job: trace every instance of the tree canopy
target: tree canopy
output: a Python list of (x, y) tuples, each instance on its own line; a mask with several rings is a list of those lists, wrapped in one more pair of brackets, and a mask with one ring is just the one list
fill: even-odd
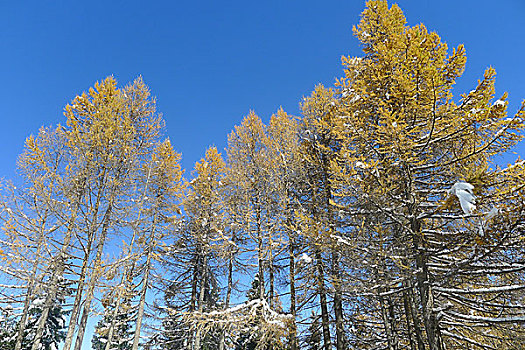
[(495, 96), (495, 70), (489, 67), (471, 91), (459, 94), (453, 89), (467, 62), (464, 46), (451, 49), (422, 24), (409, 27), (400, 8), (383, 0), (368, 1), (354, 33), (364, 49), (361, 57), (342, 57), (343, 75), (330, 87), (319, 85), (301, 103), (301, 115), (293, 116), (280, 109), (266, 122), (251, 110), (230, 134), (224, 155), (211, 146), (186, 180), (170, 140), (163, 138), (164, 123), (156, 108), (156, 102), (141, 78), (120, 89), (112, 76), (99, 83), (64, 107), (65, 124), (45, 129), (28, 138), (18, 163), (22, 185), (2, 182), (0, 252), (0, 349), (81, 349), (89, 318), (99, 320), (91, 344), (98, 349), (263, 349), (337, 349), (441, 350), (450, 349), (515, 349), (525, 347), (525, 160), (506, 165), (495, 162), (499, 155), (507, 154), (524, 138), (525, 100), (518, 111), (508, 113), (508, 95)]

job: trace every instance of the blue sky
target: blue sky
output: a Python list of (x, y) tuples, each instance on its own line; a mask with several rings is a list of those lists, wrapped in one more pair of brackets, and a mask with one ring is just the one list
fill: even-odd
[[(340, 59), (342, 55), (360, 56), (361, 50), (351, 30), (364, 6), (364, 1), (351, 0), (209, 1), (18, 1), (0, 2), (0, 115), (1, 127), (0, 177), (14, 178), (17, 157), (22, 151), (25, 138), (43, 125), (54, 125), (64, 121), (62, 113), (64, 106), (77, 95), (108, 75), (114, 75), (122, 86), (141, 74), (158, 100), (158, 108), (166, 120), (166, 132), (175, 148), (183, 154), (183, 167), (190, 170), (209, 145), (216, 145), (221, 151), (225, 147), (228, 134), (252, 108), (265, 120), (281, 106), (290, 113), (297, 114), (299, 101), (319, 83), (330, 85), (342, 74)], [(525, 94), (525, 16), (525, 0), (488, 0), (398, 0), (410, 24), (424, 23), (430, 30), (436, 31), (450, 47), (465, 43), (468, 58), (466, 72), (457, 85), (457, 93), (471, 90), (489, 65), (497, 70), (497, 93), (510, 92), (510, 111), (516, 111)], [(515, 149), (518, 154), (525, 155), (525, 145)]]
[[(0, 107), (2, 151), (0, 155), (0, 177), (14, 178), (16, 158), (22, 150), (24, 139), (43, 125), (54, 125), (63, 121), (62, 109), (73, 97), (112, 73), (122, 86), (141, 74), (158, 100), (158, 110), (164, 114), (167, 133), (176, 149), (183, 154), (183, 168), (191, 169), (209, 145), (215, 145), (221, 149), (225, 147), (227, 135), (252, 108), (265, 120), (282, 105), (290, 113), (298, 114), (298, 102), (320, 82), (329, 85), (342, 74), (340, 59), (342, 55), (360, 55), (360, 47), (350, 32), (364, 6), (364, 1), (349, 0), (299, 1), (294, 0), (254, 2), (244, 1), (33, 1), (3, 1), (0, 6), (1, 83), (0, 88)], [(523, 62), (525, 51), (525, 2), (521, 0), (431, 1), (399, 0), (399, 4), (404, 11), (410, 24), (422, 23), (439, 34), (451, 46), (465, 43), (468, 57), (467, 70), (458, 85), (458, 91), (470, 91), (487, 66), (492, 65), (498, 71), (497, 92), (510, 91), (510, 111), (515, 111), (525, 95), (525, 66)]]

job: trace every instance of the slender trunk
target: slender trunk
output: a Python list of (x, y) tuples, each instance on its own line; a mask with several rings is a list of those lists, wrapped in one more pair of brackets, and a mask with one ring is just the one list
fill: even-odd
[(433, 310), (434, 309), (433, 294), (430, 286), (430, 282), (428, 274), (428, 267), (426, 261), (426, 257), (423, 250), (419, 235), (420, 229), (420, 224), (416, 219), (412, 219), (411, 227), (414, 237), (414, 250), (416, 253), (416, 259), (417, 275), (416, 273), (418, 291), (420, 295), (421, 304), (421, 308), (423, 316), (423, 321), (430, 350), (443, 350), (439, 328), (436, 316)]
[(149, 277), (151, 269), (151, 260), (152, 252), (149, 250), (147, 258), (145, 276), (144, 274), (142, 289), (140, 295), (139, 307), (137, 316), (136, 325), (133, 342), (132, 350), (137, 350), (139, 345), (142, 321), (143, 321), (145, 305), (146, 297), (147, 290), (149, 285)]
[[(120, 301), (121, 297), (120, 294), (120, 290), (117, 297), (117, 299), (116, 304), (111, 316), (111, 323), (108, 332), (106, 342), (105, 350), (110, 350), (113, 339), (114, 332), (116, 320), (118, 317), (118, 312), (120, 308)], [(122, 288), (122, 285), (119, 287)]]
[[(117, 303), (112, 315), (111, 324), (108, 333), (106, 345), (105, 350), (110, 350), (111, 344), (113, 340), (114, 331), (117, 318), (120, 307), (123, 289), (124, 291), (127, 286), (126, 280), (126, 274), (123, 273), (117, 297)], [(131, 261), (126, 265), (130, 267), (130, 274), (132, 274), (138, 258), (133, 257), (133, 251), (136, 238), (137, 232), (136, 228), (134, 228), (133, 233), (130, 244), (128, 250), (127, 256), (132, 256)], [(151, 165), (148, 170), (148, 173), (145, 186), (142, 197), (142, 201), (146, 196), (147, 192), (151, 175)], [(145, 277), (146, 283), (149, 275), (149, 270), (150, 252), (148, 248), (147, 269), (146, 274), (148, 277)], [(138, 215), (136, 221), (137, 225), (140, 222), (142, 214), (142, 205), (139, 209)], [(142, 298), (142, 291), (141, 296)]]
[(113, 206), (113, 198), (112, 198), (106, 211), (100, 238), (98, 244), (96, 256), (94, 261), (93, 274), (88, 288), (83, 310), (78, 330), (74, 348), (76, 350), (81, 350), (83, 340), (88, 317), (91, 310), (91, 303), (94, 295), (94, 291), (100, 272), (102, 260), (101, 260), (104, 246), (111, 218)]
[[(108, 332), (106, 342), (105, 350), (110, 350), (113, 342), (113, 337), (115, 333), (115, 328), (119, 313), (121, 304), (122, 296), (123, 292), (127, 286), (127, 280), (126, 276), (128, 276), (128, 271), (125, 270), (122, 276), (120, 284), (118, 287), (118, 291), (116, 300), (116, 304), (111, 316), (111, 323)], [(129, 271), (129, 275), (133, 275), (133, 267), (136, 262), (133, 262)]]
[(63, 244), (56, 260), (52, 277), (50, 283), (50, 289), (46, 298), (43, 309), (37, 324), (37, 329), (31, 350), (36, 350), (40, 348), (41, 340), (45, 325), (47, 321), (50, 310), (53, 306), (57, 296), (59, 287), (58, 282), (60, 277), (62, 277), (65, 269), (65, 265), (67, 250), (69, 249), (73, 232), (73, 228), (79, 204), (76, 205), (67, 229)]
[(31, 278), (30, 283), (27, 290), (27, 294), (24, 302), (24, 306), (21, 318), (20, 319), (17, 332), (17, 336), (14, 350), (20, 350), (21, 348), (27, 319), (30, 303), (31, 305), (31, 297), (33, 292), (34, 286), (34, 280), (36, 277), (36, 262), (30, 277)]
[(97, 224), (97, 219), (102, 197), (102, 190), (106, 175), (106, 171), (105, 169), (99, 179), (96, 198), (94, 207), (92, 207), (88, 219), (90, 220), (87, 235), (87, 242), (84, 253), (84, 257), (80, 274), (79, 280), (77, 283), (77, 288), (75, 298), (71, 312), (70, 319), (66, 336), (62, 350), (70, 350), (76, 328), (81, 306), (81, 301), (87, 275), (90, 252), (94, 241)]
[(256, 210), (256, 217), (257, 221), (256, 224), (257, 230), (258, 252), (258, 257), (259, 291), (259, 299), (264, 300), (265, 298), (265, 291), (264, 268), (263, 243), (264, 245), (261, 224), (261, 214), (259, 206)]
[(14, 350), (20, 350), (22, 346), (23, 336), (24, 336), (25, 328), (32, 296), (36, 281), (36, 275), (38, 270), (38, 266), (40, 251), (42, 246), (42, 242), (44, 235), (45, 223), (45, 219), (42, 224), (39, 237), (36, 243), (37, 250), (36, 253), (36, 258), (33, 265), (29, 278), (29, 284), (26, 293), (22, 315), (19, 321), (16, 340)]
[(296, 312), (296, 300), (295, 277), (295, 258), (294, 254), (295, 250), (295, 242), (293, 237), (293, 233), (289, 232), (289, 252), (290, 264), (289, 268), (290, 298), (290, 313), (292, 316), (292, 320), (289, 339), (290, 345), (290, 350), (298, 350), (297, 337)]
[[(387, 307), (385, 304), (385, 299), (382, 297), (378, 295), (379, 304), (380, 306), (382, 319), (386, 335), (386, 338), (389, 350), (396, 350), (395, 343), (393, 340), (393, 336), (391, 328), (391, 323), (390, 323), (388, 318)], [(378, 289), (380, 294), (385, 291), (383, 289)]]
[[(273, 253), (270, 247), (269, 267), (269, 305), (272, 310), (274, 309), (274, 268)], [(270, 244), (271, 246), (271, 241)]]
[(423, 338), (422, 331), (420, 327), (420, 320), (415, 306), (416, 306), (414, 291), (414, 289), (410, 280), (408, 280), (409, 285), (410, 287), (409, 292), (409, 296), (411, 301), (410, 304), (409, 302), (412, 319), (414, 326), (415, 334), (418, 346), (418, 350), (425, 350), (425, 346)]
[[(332, 252), (332, 283), (334, 290), (334, 295), (333, 300), (335, 317), (336, 333), (336, 350), (344, 350), (344, 336), (343, 313), (342, 303), (341, 280), (339, 264), (339, 253), (334, 249)], [(326, 214), (330, 237), (334, 234), (334, 216), (332, 213), (332, 206), (331, 202), (332, 198), (332, 194), (330, 176), (329, 156), (323, 152), (322, 157), (323, 170), (322, 175), (324, 186), (324, 204), (326, 207)]]
[(342, 303), (341, 278), (341, 274), (339, 264), (339, 254), (335, 249), (332, 253), (332, 269), (333, 273), (334, 301), (333, 299), (334, 307), (336, 330), (336, 350), (344, 350), (345, 339), (344, 338), (344, 323)]
[(88, 266), (89, 260), (89, 252), (93, 243), (93, 238), (91, 235), (88, 239), (86, 250), (81, 268), (80, 277), (77, 283), (77, 286), (75, 298), (71, 312), (70, 321), (67, 332), (64, 345), (63, 350), (69, 350), (71, 346), (73, 339), (74, 333), (76, 329), (78, 319), (81, 307), (81, 301), (87, 275)]
[(405, 313), (405, 317), (407, 328), (407, 336), (409, 340), (410, 348), (411, 350), (415, 350), (415, 345), (413, 339), (413, 334), (410, 320), (411, 318), (410, 313), (411, 315), (410, 308), (410, 304), (408, 298), (408, 294), (406, 290), (403, 293), (403, 306)]
[(144, 317), (144, 313), (146, 297), (147, 292), (149, 284), (149, 278), (151, 270), (152, 259), (155, 236), (155, 232), (157, 223), (157, 214), (153, 218), (147, 251), (146, 269), (144, 275), (142, 287), (140, 295), (139, 307), (136, 321), (136, 325), (133, 342), (132, 350), (136, 350), (138, 349), (141, 331), (142, 322)]
[[(191, 291), (191, 293), (189, 309), (190, 312), (194, 312), (196, 310), (197, 300), (197, 287), (199, 276), (199, 271), (198, 269), (200, 261), (200, 257), (196, 255), (193, 259), (194, 262), (193, 267)], [(188, 338), (187, 340), (187, 349), (189, 350), (193, 349), (194, 343), (193, 345), (194, 341), (193, 336), (190, 342)]]
[(386, 299), (387, 303), (387, 308), (388, 316), (387, 320), (390, 324), (390, 328), (392, 333), (392, 345), (393, 343), (392, 349), (395, 350), (399, 349), (399, 337), (397, 333), (396, 326), (396, 317), (394, 308), (394, 304), (392, 301), (391, 297), (387, 297)]
[[(198, 305), (198, 310), (199, 314), (202, 314), (204, 307), (204, 302), (205, 290), (207, 282), (207, 256), (205, 252), (202, 259), (203, 263), (201, 267), (200, 286)], [(202, 327), (199, 325), (196, 332), (195, 341), (195, 345), (194, 350), (201, 350), (201, 331)], [(132, 349), (135, 350), (137, 349)]]
[[(233, 286), (233, 277), (232, 279), (233, 271), (233, 255), (230, 250), (230, 254), (228, 264), (228, 281), (226, 294), (224, 304), (224, 310), (227, 310), (229, 308), (229, 304), (232, 290)], [(221, 332), (219, 344), (219, 350), (224, 350), (225, 346), (225, 338), (226, 330), (223, 329)]]
[(321, 311), (322, 327), (323, 336), (324, 350), (331, 350), (331, 339), (329, 325), (329, 319), (327, 303), (326, 292), (324, 284), (324, 271), (321, 252), (317, 249), (315, 253), (316, 258), (317, 276), (318, 291), (320, 300)]
[(63, 350), (70, 350), (76, 328), (81, 306), (81, 301), (89, 264), (89, 258), (92, 246), (94, 242), (95, 234), (97, 223), (97, 218), (100, 204), (101, 194), (100, 187), (97, 195), (96, 202), (91, 214), (91, 222), (90, 222), (87, 236), (87, 243), (85, 248), (83, 260), (79, 279), (77, 283), (77, 288), (75, 298), (71, 312), (68, 328), (64, 342)]
[(198, 275), (198, 271), (199, 257), (195, 257), (194, 260), (191, 289), (191, 295), (190, 300), (189, 311), (191, 312), (195, 311), (197, 302), (197, 291)]

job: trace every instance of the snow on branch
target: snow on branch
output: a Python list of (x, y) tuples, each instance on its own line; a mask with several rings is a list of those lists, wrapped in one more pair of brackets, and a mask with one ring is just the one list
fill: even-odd
[(506, 286), (486, 288), (469, 289), (471, 288), (463, 289), (447, 288), (435, 287), (434, 289), (440, 292), (452, 294), (477, 294), (498, 293), (512, 291), (520, 290), (525, 289), (525, 285), (510, 285)]
[(470, 321), (484, 322), (491, 323), (525, 323), (525, 315), (516, 316), (500, 317), (488, 317), (473, 315), (466, 315), (451, 311), (449, 311), (444, 313), (454, 318)]
[(223, 310), (219, 310), (208, 312), (193, 312), (189, 313), (184, 316), (185, 320), (195, 329), (200, 329), (204, 334), (216, 327), (226, 330), (231, 334), (246, 330), (254, 327), (263, 333), (281, 333), (286, 327), (287, 323), (291, 321), (293, 316), (288, 314), (282, 314), (272, 309), (266, 300), (262, 299), (255, 299)]

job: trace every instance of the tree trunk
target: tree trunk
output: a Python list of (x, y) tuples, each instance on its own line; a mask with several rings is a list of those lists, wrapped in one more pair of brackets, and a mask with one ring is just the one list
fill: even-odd
[[(228, 283), (227, 288), (224, 305), (224, 310), (227, 310), (229, 308), (229, 304), (232, 290), (233, 286), (233, 255), (230, 250), (230, 255), (228, 265)], [(223, 329), (221, 332), (219, 344), (219, 350), (224, 350), (225, 346), (225, 338), (226, 330)], [(231, 247), (228, 248), (231, 249)]]
[[(120, 309), (121, 302), (123, 290), (125, 290), (127, 286), (127, 278), (126, 278), (128, 271), (125, 269), (121, 279), (120, 285), (118, 287), (118, 291), (116, 299), (116, 304), (111, 317), (111, 323), (108, 331), (106, 345), (104, 350), (111, 350), (111, 345), (113, 341), (113, 337), (115, 332), (115, 327)], [(129, 270), (129, 274), (132, 275), (133, 273), (133, 267), (136, 261), (132, 261), (132, 266)], [(135, 237), (133, 235), (132, 244)]]
[(293, 233), (289, 232), (289, 257), (290, 261), (289, 272), (290, 294), (290, 313), (292, 316), (292, 321), (289, 339), (290, 345), (290, 350), (298, 350), (297, 337), (296, 312), (296, 301), (295, 278), (295, 258), (294, 254), (295, 248), (295, 244), (293, 236)]
[(22, 315), (19, 321), (15, 346), (14, 350), (20, 350), (22, 346), (26, 323), (33, 293), (34, 287), (36, 283), (36, 276), (38, 268), (38, 258), (40, 254), (40, 250), (42, 246), (42, 242), (44, 235), (45, 219), (42, 224), (41, 231), (38, 239), (36, 243), (37, 250), (36, 255), (37, 259), (35, 259), (33, 267), (31, 271), (29, 279), (29, 284), (26, 293)]
[(344, 350), (345, 343), (344, 334), (344, 323), (342, 302), (341, 279), (341, 274), (339, 264), (339, 253), (335, 249), (332, 253), (332, 266), (333, 276), (334, 298), (333, 302), (334, 304), (335, 319), (336, 329), (336, 350)]
[(145, 305), (146, 297), (147, 290), (149, 285), (149, 277), (151, 269), (151, 257), (152, 253), (149, 249), (147, 258), (145, 276), (144, 274), (142, 289), (140, 295), (139, 307), (137, 316), (136, 325), (133, 342), (132, 350), (137, 350), (139, 345), (142, 321), (143, 321)]
[(81, 301), (88, 269), (88, 265), (91, 248), (95, 238), (96, 227), (98, 213), (100, 208), (100, 204), (102, 195), (102, 185), (105, 181), (106, 175), (105, 169), (99, 180), (99, 185), (97, 189), (97, 194), (94, 207), (91, 207), (91, 221), (89, 225), (87, 236), (88, 241), (84, 253), (84, 257), (80, 274), (79, 280), (77, 284), (77, 288), (66, 336), (62, 350), (70, 350), (76, 328), (81, 306)]
[[(58, 280), (63, 274), (65, 269), (66, 253), (70, 246), (74, 224), (79, 206), (77, 202), (66, 233), (61, 249), (55, 263), (53, 274), (50, 283), (50, 289), (46, 298), (42, 312), (38, 321), (37, 329), (31, 350), (35, 350), (39, 349), (45, 325), (50, 311), (55, 301), (58, 291)], [(66, 350), (68, 349), (64, 348), (62, 349)]]
[(416, 259), (417, 275), (416, 273), (418, 291), (420, 295), (421, 303), (421, 308), (423, 316), (423, 321), (430, 350), (443, 350), (442, 342), (438, 324), (434, 311), (433, 294), (430, 286), (430, 282), (428, 274), (428, 267), (426, 263), (426, 257), (421, 244), (419, 235), (420, 229), (420, 224), (417, 220), (413, 219), (411, 225), (412, 232), (414, 236), (414, 250), (416, 254)]
[[(205, 252), (202, 259), (203, 263), (201, 267), (200, 286), (198, 305), (198, 310), (200, 316), (203, 312), (204, 304), (204, 298), (205, 290), (207, 282), (207, 255)], [(202, 327), (199, 325), (196, 332), (195, 341), (195, 345), (194, 350), (201, 350), (201, 331)], [(132, 349), (135, 350), (137, 349)]]
[(256, 208), (256, 220), (257, 220), (256, 224), (257, 230), (258, 253), (258, 257), (259, 291), (259, 299), (264, 301), (265, 297), (265, 288), (264, 271), (264, 267), (263, 244), (264, 246), (261, 224), (261, 215), (260, 208)]
[(274, 264), (272, 246), (272, 242), (270, 239), (270, 255), (268, 259), (269, 265), (269, 305), (272, 310), (274, 309), (274, 293), (275, 295), (274, 286)]
[(323, 336), (324, 350), (331, 350), (331, 339), (329, 325), (329, 319), (326, 294), (324, 283), (324, 271), (321, 252), (317, 249), (315, 253), (316, 258), (317, 276), (318, 291), (320, 300), (321, 312), (321, 317)]
[(98, 244), (96, 256), (94, 261), (93, 274), (88, 288), (83, 310), (78, 330), (74, 350), (81, 350), (84, 335), (88, 317), (91, 310), (91, 303), (94, 296), (94, 292), (100, 272), (99, 271), (101, 267), (101, 260), (104, 246), (111, 218), (113, 205), (112, 207), (113, 198), (112, 198), (104, 217), (101, 235)]

